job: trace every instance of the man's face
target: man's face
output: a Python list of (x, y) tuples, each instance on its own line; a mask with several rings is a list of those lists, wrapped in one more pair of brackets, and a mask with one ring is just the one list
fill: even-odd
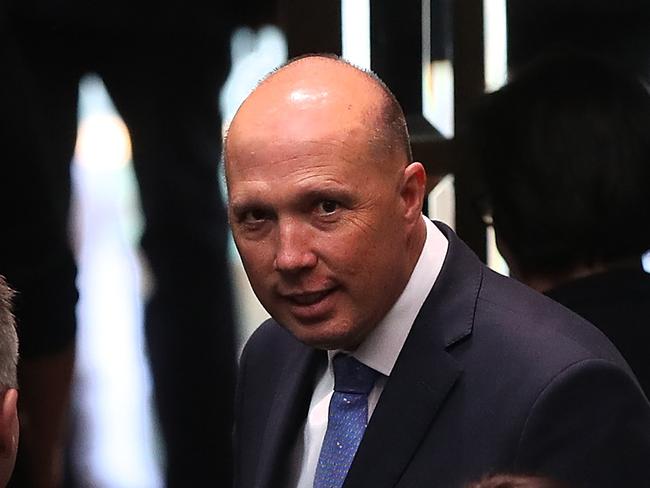
[(404, 202), (400, 192), (404, 171), (389, 170), (372, 156), (363, 124), (324, 130), (308, 120), (293, 120), (276, 131), (248, 131), (231, 136), (228, 149), (227, 177), (229, 192), (229, 215), (235, 241), (253, 289), (266, 310), (299, 340), (311, 346), (326, 349), (354, 349), (379, 322), (398, 298), (410, 274), (406, 247), (408, 231), (404, 216)]

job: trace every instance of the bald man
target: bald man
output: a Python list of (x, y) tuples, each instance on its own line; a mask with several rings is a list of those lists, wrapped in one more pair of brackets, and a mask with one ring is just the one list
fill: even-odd
[(260, 326), (246, 345), (241, 361), (236, 410), (236, 488), (411, 487), (456, 487), (487, 472), (530, 472), (595, 487), (613, 487), (623, 478), (629, 486), (650, 486), (650, 406), (621, 356), (595, 328), (548, 299), (487, 269), (447, 226), (429, 221), (421, 213), (426, 181), (423, 165), (412, 161), (404, 117), (394, 97), (376, 77), (335, 58), (310, 55), (287, 64), (264, 80), (242, 105), (230, 127), (225, 148), (229, 216), (235, 241), (252, 287), (272, 318)]

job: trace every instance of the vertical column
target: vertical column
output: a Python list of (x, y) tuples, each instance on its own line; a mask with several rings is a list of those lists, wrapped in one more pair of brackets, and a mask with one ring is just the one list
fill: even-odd
[(413, 144), (441, 137), (438, 131), (427, 122), (422, 113), (422, 66), (423, 62), (422, 17), (422, 5), (420, 1), (401, 2), (378, 0), (372, 0), (370, 4), (371, 50), (371, 69), (378, 74), (399, 100), (405, 113)]
[(486, 261), (486, 231), (479, 212), (475, 205), (474, 197), (477, 193), (476, 189), (477, 177), (474, 169), (463, 163), (463, 158), (459, 156), (463, 146), (462, 135), (462, 128), (466, 122), (469, 110), (476, 101), (484, 92), (485, 86), (484, 63), (484, 41), (483, 0), (465, 0), (453, 2), (452, 7), (454, 51), (453, 59), (454, 73), (454, 110), (456, 134), (455, 188), (456, 202), (456, 230), (459, 236), (476, 252), (480, 259)]

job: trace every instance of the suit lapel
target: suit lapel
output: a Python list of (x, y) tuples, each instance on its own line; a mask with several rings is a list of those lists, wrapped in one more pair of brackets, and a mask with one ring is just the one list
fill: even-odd
[(473, 253), (446, 227), (437, 224), (449, 240), (449, 249), (441, 272), (429, 296), (423, 305), (385, 387), (344, 484), (344, 488), (360, 488), (364, 487), (383, 488), (395, 487), (406, 469), (462, 372), (462, 367), (448, 352), (450, 348), (471, 334), (475, 307), (482, 279), (483, 266)]
[[(423, 438), (461, 372), (460, 368), (449, 355), (438, 354), (434, 357), (422, 347), (420, 353), (429, 355), (430, 359), (427, 369), (423, 369), (414, 357), (402, 361), (389, 380), (366, 431), (356, 458), (350, 470), (344, 488), (358, 488), (371, 486), (377, 488), (387, 488), (396, 486)], [(409, 382), (396, 380), (401, 377), (409, 377)]]
[(283, 383), (279, 386), (272, 403), (268, 422), (261, 441), (262, 445), (261, 452), (265, 454), (261, 461), (255, 484), (255, 488), (269, 488), (282, 485), (282, 477), (286, 475), (286, 468), (289, 462), (288, 453), (292, 450), (298, 430), (306, 417), (312, 392), (315, 377), (320, 361), (324, 359), (324, 353), (296, 343), (297, 347), (295, 352), (286, 360), (283, 372)]

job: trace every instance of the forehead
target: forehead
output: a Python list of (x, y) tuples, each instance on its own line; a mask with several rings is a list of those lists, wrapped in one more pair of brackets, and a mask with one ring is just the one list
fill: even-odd
[(297, 143), (310, 142), (344, 141), (353, 140), (359, 143), (370, 139), (378, 128), (379, 117), (377, 104), (359, 98), (355, 100), (330, 92), (325, 88), (316, 87), (309, 89), (300, 87), (285, 93), (277, 93), (271, 92), (262, 96), (251, 95), (234, 118), (229, 131), (227, 151), (244, 146), (248, 148), (254, 148), (272, 143), (293, 145)]
[(327, 163), (330, 171), (336, 167), (340, 170), (350, 169), (349, 166), (368, 162), (371, 158), (370, 152), (372, 133), (369, 129), (368, 118), (354, 117), (327, 109), (319, 110), (292, 107), (292, 109), (269, 112), (252, 113), (246, 123), (233, 124), (229, 133), (226, 150), (226, 174), (229, 185), (234, 179), (249, 175), (251, 171), (280, 174), (287, 171), (302, 170), (312, 166), (315, 170)]
[(270, 185), (289, 185), (280, 188), (284, 191), (289, 191), (293, 186), (308, 185), (317, 181), (347, 181), (351, 183), (365, 177), (372, 169), (366, 138), (360, 130), (352, 130), (346, 133), (334, 133), (322, 138), (308, 138), (304, 139), (276, 138), (261, 136), (257, 137), (251, 136), (248, 141), (240, 141), (232, 145), (228, 158), (226, 177), (230, 192), (236, 191), (248, 183), (266, 183)]

